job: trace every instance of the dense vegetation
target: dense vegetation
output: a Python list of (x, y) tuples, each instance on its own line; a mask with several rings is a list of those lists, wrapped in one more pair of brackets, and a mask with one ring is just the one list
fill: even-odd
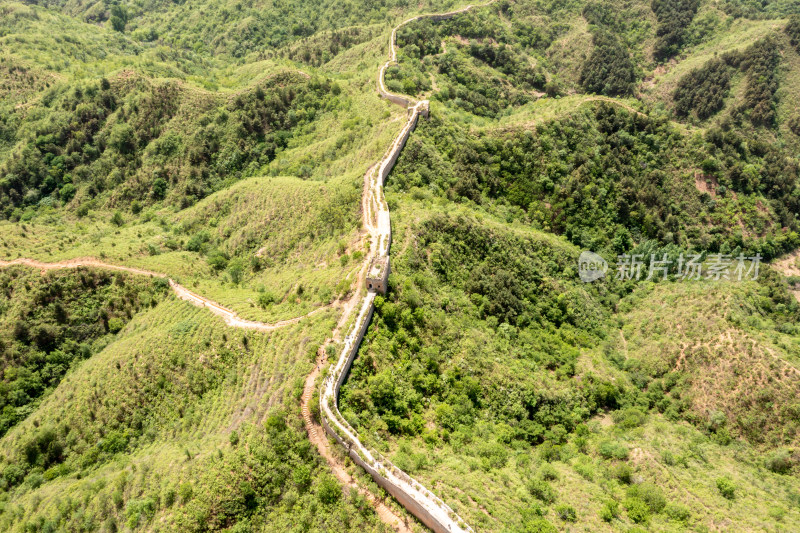
[(712, 59), (701, 67), (691, 71), (681, 79), (673, 95), (673, 99), (675, 103), (675, 111), (677, 115), (685, 117), (694, 112), (699, 119), (707, 119), (722, 109), (730, 87), (731, 74), (728, 65), (721, 59)]
[[(38, 205), (67, 204), (75, 198), (78, 212), (100, 205), (129, 205), (135, 215), (146, 204), (166, 200), (185, 208), (238, 177), (251, 175), (275, 158), (287, 145), (297, 127), (314, 120), (316, 114), (335, 104), (338, 87), (327, 80), (298, 81), (298, 76), (288, 75), (271, 79), (265, 85), (238, 95), (224, 103), (211, 96), (193, 95), (175, 83), (160, 83), (138, 77), (117, 79), (113, 85), (107, 80), (67, 90), (63, 87), (47, 92), (44, 102), (49, 112), (46, 118), (29, 125), (30, 135), (21, 136), (19, 145), (0, 168), (0, 202), (3, 216), (17, 220), (25, 214), (24, 208)], [(187, 105), (201, 111), (187, 122), (184, 115)]]
[[(621, 253), (632, 241), (633, 234), (689, 248), (698, 247), (712, 251), (748, 250), (770, 257), (797, 244), (797, 224), (793, 216), (798, 170), (796, 162), (781, 159), (775, 149), (751, 139), (748, 151), (740, 150), (746, 136), (733, 130), (731, 123), (709, 132), (701, 154), (694, 153), (670, 125), (600, 103), (592, 111), (583, 111), (559, 121), (537, 126), (535, 136), (532, 131), (521, 135), (470, 135), (462, 129), (433, 119), (420, 127), (420, 140), (412, 139), (400, 160), (394, 181), (402, 190), (433, 187), (452, 199), (490, 206), (494, 199), (520, 208), (524, 219), (545, 230), (564, 235), (570, 242), (592, 249), (606, 248)], [(716, 227), (709, 231), (704, 221), (719, 216), (709, 199), (698, 198), (694, 186), (668, 178), (672, 172), (696, 172), (701, 170), (719, 177), (726, 186), (747, 195), (759, 191), (776, 200), (774, 205), (781, 224), (794, 230), (790, 235), (757, 216), (742, 222), (766, 237), (750, 238), (732, 228)], [(762, 172), (752, 173), (745, 168), (759, 168)]]
[(156, 304), (163, 295), (167, 285), (165, 280), (152, 281), (127, 275), (85, 271), (77, 273), (53, 272), (40, 276), (25, 269), (0, 270), (0, 321), (2, 325), (0, 340), (0, 355), (4, 371), (0, 391), (0, 435), (35, 410), (43, 396), (56, 387), (71, 367), (90, 357), (108, 344), (137, 310)]
[[(800, 246), (798, 71), (796, 2), (658, 0), (555, 2), (502, 0), (444, 20), (419, 19), (398, 31), (398, 61), (386, 73), (390, 90), (431, 100), (431, 119), (418, 123), (386, 185), (393, 226), (392, 275), (342, 393), (342, 411), (364, 440), (438, 494), (478, 531), (704, 531), (734, 525), (742, 531), (795, 530), (800, 522), (798, 499), (798, 306), (786, 280), (765, 266), (755, 282), (681, 281), (672, 267), (666, 280), (619, 280), (614, 274), (617, 254), (666, 255), (674, 264), (681, 253), (777, 256)], [(87, 256), (157, 271), (251, 319), (270, 322), (320, 312), (268, 333), (234, 330), (205, 310), (166, 296), (164, 282), (84, 270), (44, 275), (17, 268), (0, 272), (0, 401), (0, 529), (11, 531), (384, 531), (365, 499), (342, 489), (304, 435), (298, 397), (317, 350), (336, 325), (342, 306), (330, 305), (351, 292), (365, 253), (360, 213), (364, 171), (381, 157), (405, 118), (405, 111), (375, 96), (375, 70), (385, 59), (390, 27), (418, 13), (459, 8), (459, 2), (211, 1), (114, 3), (49, 0), (38, 4), (0, 3), (0, 259), (27, 256), (47, 261)], [(582, 248), (597, 251), (610, 262), (608, 276), (590, 285), (579, 281), (575, 264)]]
[(221, 1), (211, 3), (190, 1), (179, 3), (161, 0), (150, 0), (141, 3), (120, 5), (95, 2), (75, 4), (62, 0), (48, 0), (39, 3), (92, 23), (106, 25), (117, 31), (128, 33), (136, 40), (144, 42), (158, 41), (175, 48), (195, 51), (203, 54), (220, 55), (242, 59), (274, 54), (276, 49), (323, 31), (386, 21), (393, 11), (407, 6), (402, 0), (392, 0), (378, 4), (361, 0), (345, 2), (327, 1), (314, 3), (287, 1), (274, 4), (261, 2), (244, 5)]
[(800, 15), (791, 17), (785, 29), (786, 34), (789, 36), (790, 44), (796, 48), (800, 53)]
[(659, 25), (656, 31), (656, 40), (653, 52), (654, 59), (658, 61), (668, 60), (677, 54), (683, 45), (686, 37), (686, 31), (698, 10), (699, 0), (653, 0), (652, 8), (658, 20)]
[(741, 68), (747, 72), (747, 85), (742, 108), (749, 109), (749, 117), (752, 123), (757, 126), (774, 126), (776, 117), (775, 102), (775, 94), (778, 87), (778, 83), (776, 70), (779, 62), (779, 55), (776, 43), (771, 39), (764, 39), (754, 44), (743, 53)]
[(609, 96), (624, 96), (632, 93), (636, 80), (635, 66), (627, 50), (613, 34), (603, 31), (596, 31), (593, 36), (593, 43), (594, 47), (581, 72), (580, 83), (587, 92), (601, 94)]

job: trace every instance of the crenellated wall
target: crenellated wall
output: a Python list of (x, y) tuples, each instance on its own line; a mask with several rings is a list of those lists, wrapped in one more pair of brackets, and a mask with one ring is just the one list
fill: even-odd
[[(437, 496), (377, 452), (366, 447), (358, 438), (358, 434), (341, 415), (338, 408), (339, 391), (348, 374), (373, 315), (376, 292), (368, 291), (364, 297), (358, 315), (345, 340), (340, 357), (323, 383), (320, 401), (322, 424), (326, 432), (344, 447), (353, 461), (370, 474), (373, 479), (424, 524), (436, 533), (473, 533), (472, 529), (448, 506)], [(396, 58), (396, 32), (401, 26), (423, 17), (429, 17), (438, 20), (446, 19), (473, 7), (467, 7), (450, 13), (418, 16), (404, 22), (393, 29), (390, 39), (390, 59), (380, 69), (378, 77), (378, 90), (382, 97), (408, 109), (408, 120), (384, 156), (375, 172), (370, 176), (369, 187), (365, 194), (374, 196), (377, 207), (377, 225), (370, 229), (377, 246), (370, 261), (377, 257), (388, 257), (391, 234), (389, 211), (383, 193), (383, 185), (417, 123), (420, 115), (428, 117), (430, 103), (391, 93), (385, 86), (384, 78), (386, 69)]]

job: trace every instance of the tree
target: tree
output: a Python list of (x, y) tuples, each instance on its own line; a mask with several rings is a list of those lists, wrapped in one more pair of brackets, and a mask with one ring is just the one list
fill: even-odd
[(725, 498), (731, 500), (735, 498), (736, 486), (730, 478), (725, 477), (721, 477), (716, 480), (716, 485), (721, 495)]
[(164, 179), (159, 177), (154, 180), (152, 186), (152, 194), (153, 198), (157, 200), (161, 200), (165, 197), (167, 188), (167, 183)]
[(123, 6), (118, 4), (111, 7), (111, 15), (110, 19), (113, 29), (118, 32), (124, 32), (127, 23), (129, 19), (129, 15), (126, 8)]
[(334, 478), (329, 475), (324, 475), (319, 483), (317, 491), (317, 495), (319, 499), (323, 504), (330, 505), (336, 503), (341, 498), (342, 492), (341, 488)]
[(245, 269), (245, 265), (242, 259), (238, 258), (231, 261), (228, 265), (227, 269), (231, 280), (234, 284), (239, 285), (242, 280), (242, 276)]
[(631, 94), (636, 80), (635, 66), (628, 51), (613, 34), (604, 30), (596, 30), (593, 36), (594, 47), (590, 56), (582, 68), (580, 82), (584, 89), (588, 92), (610, 96), (621, 96)]

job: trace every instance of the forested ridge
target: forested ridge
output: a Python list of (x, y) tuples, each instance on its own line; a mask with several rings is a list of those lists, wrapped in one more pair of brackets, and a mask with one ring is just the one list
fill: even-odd
[[(76, 213), (105, 204), (111, 207), (128, 205), (134, 214), (151, 203), (165, 200), (185, 208), (235, 179), (252, 175), (285, 148), (295, 129), (314, 120), (315, 115), (333, 107), (340, 90), (329, 80), (305, 80), (297, 74), (286, 74), (270, 80), (263, 85), (223, 101), (211, 95), (194, 94), (177, 84), (157, 82), (136, 76), (132, 79), (120, 78), (113, 85), (106, 79), (70, 90), (52, 89), (45, 94), (43, 103), (49, 111), (47, 118), (25, 126), (17, 146), (3, 163), (0, 196), (4, 217), (19, 220), (28, 206), (58, 202), (68, 205), (78, 193)], [(192, 117), (185, 117), (188, 105), (201, 112)]]

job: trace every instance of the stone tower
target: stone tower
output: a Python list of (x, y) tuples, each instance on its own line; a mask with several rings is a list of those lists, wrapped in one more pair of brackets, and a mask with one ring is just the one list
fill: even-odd
[(376, 256), (369, 265), (366, 278), (366, 283), (368, 291), (376, 292), (382, 294), (386, 294), (388, 283), (388, 278), (390, 271), (389, 256)]

